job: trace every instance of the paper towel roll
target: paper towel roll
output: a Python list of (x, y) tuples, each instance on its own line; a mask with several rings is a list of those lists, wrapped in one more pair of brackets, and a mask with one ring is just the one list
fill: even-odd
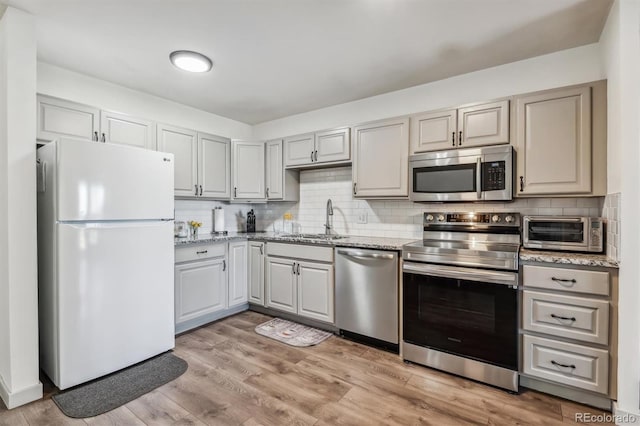
[(214, 220), (214, 224), (213, 231), (216, 232), (221, 232), (225, 230), (224, 215), (224, 211), (222, 208), (218, 208), (213, 210)]

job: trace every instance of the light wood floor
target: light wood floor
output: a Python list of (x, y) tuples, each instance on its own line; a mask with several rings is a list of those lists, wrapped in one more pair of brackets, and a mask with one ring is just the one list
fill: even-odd
[(420, 424), (447, 425), (477, 424), (482, 425), (542, 425), (573, 424), (574, 414), (579, 412), (602, 413), (596, 410), (543, 394), (526, 390), (516, 395), (433, 370), (404, 363), (396, 356), (333, 336), (318, 346), (307, 348), (294, 348), (256, 334), (252, 328), (270, 318), (254, 312), (245, 312), (177, 337), (175, 353), (189, 362), (189, 369), (183, 376), (120, 408), (95, 418), (76, 420), (65, 417), (50, 398), (52, 391), (44, 399), (10, 411), (0, 403), (0, 425), (65, 425), (69, 424), (116, 425), (158, 425), (169, 424), (192, 425), (378, 425), (416, 425)]

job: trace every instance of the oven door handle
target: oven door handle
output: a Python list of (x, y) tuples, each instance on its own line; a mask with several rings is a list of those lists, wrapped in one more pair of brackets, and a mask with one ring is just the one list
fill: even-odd
[(414, 273), (429, 276), (435, 276), (448, 278), (507, 285), (517, 289), (518, 283), (518, 277), (517, 273), (509, 272), (492, 271), (474, 268), (465, 268), (428, 264), (420, 264), (404, 262), (403, 267), (403, 271), (409, 273)]
[(528, 216), (525, 218), (527, 222), (545, 221), (546, 222), (570, 222), (575, 223), (584, 221), (584, 219), (580, 217), (572, 217), (566, 218), (555, 216)]

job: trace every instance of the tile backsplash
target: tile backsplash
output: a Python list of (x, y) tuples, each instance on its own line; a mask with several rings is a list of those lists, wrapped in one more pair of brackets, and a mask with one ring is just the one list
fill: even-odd
[(621, 201), (621, 193), (613, 193), (607, 195), (604, 200), (602, 215), (607, 220), (606, 227), (606, 253), (611, 258), (619, 261), (621, 257), (620, 249), (621, 223), (620, 219)]
[(293, 215), (293, 232), (316, 233), (324, 232), (327, 199), (332, 199), (334, 215), (330, 220), (335, 231), (342, 234), (408, 238), (422, 238), (422, 212), (429, 211), (501, 212), (519, 212), (524, 215), (565, 215), (602, 216), (605, 197), (579, 198), (545, 198), (517, 199), (511, 202), (451, 203), (414, 203), (409, 201), (379, 200), (362, 200), (354, 199), (351, 192), (352, 184), (351, 167), (300, 171), (300, 201), (296, 203), (238, 204), (196, 200), (192, 201), (176, 200), (176, 220), (197, 220), (203, 222), (203, 232), (210, 232), (212, 224), (211, 209), (219, 205), (225, 209), (226, 228), (231, 231), (244, 230), (246, 214), (252, 207), (256, 213), (258, 230), (282, 232), (285, 226), (288, 233), (292, 229), (290, 224), (284, 225), (283, 215), (288, 212)]

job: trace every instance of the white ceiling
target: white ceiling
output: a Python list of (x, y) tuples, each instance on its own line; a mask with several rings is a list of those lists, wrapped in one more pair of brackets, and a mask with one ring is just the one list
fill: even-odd
[[(9, 4), (32, 13), (37, 17), (39, 60), (156, 95), (227, 117), (252, 124), (417, 85), (464, 73), (598, 41), (612, 0), (14, 0), (7, 0)], [(173, 67), (168, 60), (169, 52), (180, 49), (195, 50), (207, 55), (215, 62), (213, 71), (203, 75), (188, 74)]]

